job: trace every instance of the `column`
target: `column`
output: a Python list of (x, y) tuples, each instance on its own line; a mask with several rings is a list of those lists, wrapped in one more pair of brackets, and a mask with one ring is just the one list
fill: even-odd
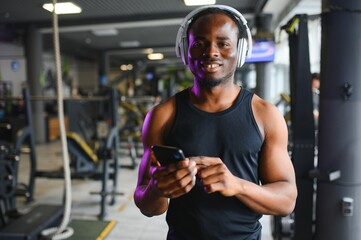
[(361, 159), (360, 155), (361, 143), (361, 42), (361, 2), (348, 0), (323, 0), (322, 5), (322, 29), (321, 62), (320, 112), (319, 127), (319, 150), (318, 169), (326, 177), (318, 180), (316, 208), (316, 227), (315, 240), (348, 240), (361, 239), (361, 211), (360, 207), (361, 197)]
[[(27, 69), (27, 80), (30, 91), (30, 95), (41, 96), (42, 94), (42, 87), (40, 81), (40, 75), (42, 67), (42, 35), (39, 29), (37, 29), (34, 25), (30, 25), (27, 29), (25, 39), (25, 50)], [(32, 101), (33, 117), (33, 122), (34, 126), (35, 139), (37, 143), (44, 143), (46, 140), (46, 134), (44, 110), (44, 101)]]

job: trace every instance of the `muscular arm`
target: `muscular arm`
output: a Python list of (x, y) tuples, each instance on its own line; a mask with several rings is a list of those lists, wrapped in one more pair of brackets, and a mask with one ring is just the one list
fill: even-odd
[(287, 129), (283, 118), (277, 108), (255, 96), (253, 104), (253, 108), (255, 116), (261, 131), (264, 135), (264, 143), (260, 154), (260, 168), (259, 172), (262, 184), (258, 185), (232, 175), (228, 169), (219, 158), (200, 157), (196, 157), (194, 161), (206, 167), (199, 172), (206, 190), (209, 193), (217, 191), (226, 196), (235, 196), (241, 201), (255, 211), (262, 214), (277, 215), (288, 215), (293, 211), (295, 204), (297, 193), (294, 170), (287, 151)]
[(147, 114), (142, 131), (142, 136), (144, 152), (139, 168), (138, 181), (134, 195), (134, 199), (135, 203), (144, 215), (149, 216), (159, 215), (165, 212), (168, 208), (168, 198), (176, 198), (190, 191), (195, 184), (196, 175), (197, 171), (195, 162), (188, 159), (172, 164), (165, 166), (161, 166), (151, 152), (151, 146), (155, 144), (164, 145), (164, 139), (174, 118), (175, 108), (175, 102), (173, 97), (164, 104), (159, 105)]
[[(256, 119), (264, 133), (264, 143), (261, 151), (260, 162), (260, 176), (262, 184), (260, 187), (263, 190), (259, 193), (253, 193), (256, 197), (254, 203), (257, 206), (252, 206), (252, 201), (249, 202), (250, 206), (265, 214), (280, 215), (285, 215), (289, 214), (293, 211), (295, 204), (297, 195), (297, 191), (294, 168), (289, 157), (287, 146), (288, 142), (288, 130), (284, 119), (277, 108), (271, 104), (266, 102), (255, 96), (253, 102), (253, 108)], [(252, 188), (249, 190), (257, 190)]]
[(139, 168), (138, 183), (134, 195), (134, 199), (135, 203), (140, 210), (143, 214), (150, 217), (155, 215), (159, 215), (163, 213), (167, 210), (168, 206), (168, 199), (161, 195), (161, 193), (154, 187), (156, 183), (151, 182), (150, 173), (154, 168), (154, 163), (150, 157), (150, 147), (146, 147), (149, 149), (144, 148), (144, 152)]
[(163, 144), (164, 140), (163, 140), (167, 125), (167, 119), (172, 117), (171, 111), (165, 111), (170, 108), (170, 102), (166, 102), (165, 104), (157, 106), (148, 113), (145, 119), (142, 129), (143, 153), (139, 168), (138, 180), (134, 196), (135, 203), (143, 214), (148, 216), (159, 215), (165, 212), (168, 207), (168, 200), (166, 197), (162, 196), (155, 186), (156, 184), (151, 177), (153, 172), (158, 165), (151, 155), (151, 146), (154, 144)]

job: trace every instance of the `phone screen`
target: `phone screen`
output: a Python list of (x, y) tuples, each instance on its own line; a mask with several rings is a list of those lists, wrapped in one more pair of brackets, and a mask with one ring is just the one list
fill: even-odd
[(180, 149), (172, 146), (158, 145), (153, 145), (152, 148), (151, 148), (160, 164), (164, 166), (165, 165), (176, 162), (182, 160), (186, 159), (185, 158), (183, 151)]

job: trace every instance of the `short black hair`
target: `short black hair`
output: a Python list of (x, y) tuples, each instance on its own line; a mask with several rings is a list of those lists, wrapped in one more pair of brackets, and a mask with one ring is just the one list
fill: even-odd
[[(194, 15), (190, 22), (188, 27), (188, 31), (191, 29), (192, 25), (201, 17), (208, 15), (218, 14), (222, 14), (226, 15), (232, 19), (236, 24), (238, 28), (239, 34), (238, 32), (238, 37), (240, 38), (244, 38), (247, 34), (243, 28), (241, 26), (241, 19), (240, 19), (230, 12), (226, 10), (219, 8), (215, 7), (212, 7), (208, 8), (204, 9), (206, 10), (201, 11)], [(188, 32), (187, 31), (187, 36), (188, 34)]]
[(318, 72), (315, 72), (311, 74), (311, 79), (314, 80), (315, 79), (316, 80), (320, 80), (320, 76)]

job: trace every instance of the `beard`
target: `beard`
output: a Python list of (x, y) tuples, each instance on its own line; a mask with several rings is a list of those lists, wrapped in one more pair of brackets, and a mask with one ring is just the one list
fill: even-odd
[(229, 81), (233, 81), (233, 77), (232, 79), (233, 73), (230, 73), (225, 76), (220, 78), (205, 77), (200, 81), (199, 82), (200, 86), (204, 88), (210, 89), (218, 86)]
[(223, 81), (223, 79), (218, 79), (208, 78), (204, 78), (203, 80), (198, 83), (203, 87), (208, 89), (216, 87), (220, 85)]

